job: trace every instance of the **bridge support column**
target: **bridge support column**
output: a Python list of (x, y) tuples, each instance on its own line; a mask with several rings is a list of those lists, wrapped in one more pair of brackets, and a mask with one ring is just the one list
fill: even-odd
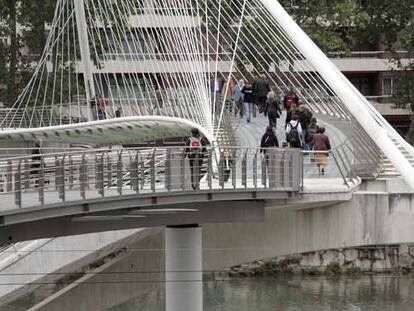
[(202, 228), (197, 225), (191, 226), (181, 226), (167, 227), (165, 232), (166, 282), (166, 311), (202, 311), (203, 307), (202, 259)]

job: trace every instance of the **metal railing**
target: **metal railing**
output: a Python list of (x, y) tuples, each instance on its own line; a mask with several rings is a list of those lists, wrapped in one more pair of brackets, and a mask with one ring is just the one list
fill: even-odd
[(276, 149), (236, 148), (226, 147), (225, 149), (208, 147), (196, 154), (190, 149), (183, 147), (168, 148), (138, 149), (123, 149), (115, 150), (107, 149), (70, 151), (51, 154), (20, 156), (0, 159), (0, 200), (11, 208), (34, 207), (63, 202), (137, 194), (150, 194), (209, 191), (254, 189), (259, 190), (299, 192), (303, 182), (302, 155), (299, 149)]

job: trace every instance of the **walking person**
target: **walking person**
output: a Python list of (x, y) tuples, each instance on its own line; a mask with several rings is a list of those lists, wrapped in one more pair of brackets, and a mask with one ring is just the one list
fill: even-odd
[(186, 144), (187, 147), (185, 151), (185, 155), (189, 158), (190, 169), (191, 173), (191, 183), (193, 190), (199, 189), (199, 184), (201, 177), (201, 172), (203, 161), (204, 155), (206, 151), (206, 144), (205, 139), (201, 136), (199, 131), (196, 127), (191, 130), (191, 136), (187, 139)]
[(329, 138), (325, 133), (325, 129), (324, 127), (320, 127), (315, 135), (313, 135), (313, 143), (312, 141), (314, 151), (316, 152), (314, 156), (315, 156), (315, 161), (320, 175), (324, 175), (325, 173), (325, 168), (327, 164), (327, 158), (331, 149), (331, 146)]
[(287, 108), (287, 112), (285, 122), (285, 127), (287, 127), (287, 126), (290, 122), (291, 121), (294, 114), (298, 114), (298, 110), (296, 104), (292, 104), (292, 105), (288, 110)]
[(268, 125), (270, 126), (267, 126), (266, 131), (262, 137), (261, 142), (260, 149), (261, 147), (260, 153), (266, 154), (266, 149), (269, 148), (275, 148), (279, 147), (279, 143), (276, 135), (274, 131), (272, 126)]
[(286, 140), (291, 148), (302, 148), (303, 144), (302, 137), (303, 137), (303, 133), (301, 125), (299, 121), (298, 116), (297, 114), (293, 114), (292, 119), (287, 125), (286, 130)]
[[(259, 109), (260, 114), (261, 113), (265, 112), (265, 106), (267, 98), (267, 95), (271, 90), (269, 83), (266, 78), (266, 74), (262, 74), (259, 79), (255, 82), (254, 92), (256, 96), (256, 102)], [(266, 112), (265, 115), (266, 117)]]
[(234, 98), (235, 102), (236, 109), (235, 110), (235, 115), (236, 117), (238, 111), (240, 118), (243, 118), (244, 114), (244, 95), (242, 92), (242, 90), (245, 84), (243, 79), (241, 79), (236, 85), (234, 88), (233, 93)]
[(299, 102), (299, 98), (296, 94), (293, 89), (290, 89), (286, 95), (285, 96), (283, 101), (284, 107), (286, 110), (290, 110), (294, 103), (297, 106)]
[(267, 113), (269, 120), (269, 126), (271, 126), (275, 129), (277, 124), (277, 119), (279, 118), (282, 113), (280, 105), (280, 101), (276, 98), (276, 93), (272, 91), (267, 94), (267, 100), (265, 106), (265, 116)]
[(310, 150), (307, 145), (306, 142), (306, 137), (309, 125), (310, 125), (313, 115), (312, 113), (306, 106), (302, 101), (299, 101), (298, 113), (299, 121), (301, 124), (302, 129), (303, 133), (303, 139), (305, 142), (304, 146), (304, 150)]
[(254, 92), (252, 86), (249, 82), (250, 81), (246, 81), (246, 83), (242, 90), (242, 92), (244, 96), (244, 105), (245, 109), (246, 117), (247, 122), (250, 123), (251, 119), (252, 110), (254, 109), (254, 103), (255, 99)]
[(260, 153), (264, 154), (264, 160), (262, 165), (266, 167), (267, 173), (269, 177), (269, 181), (271, 185), (272, 185), (276, 178), (277, 178), (275, 174), (274, 168), (275, 168), (274, 164), (274, 160), (275, 160), (270, 149), (271, 148), (277, 148), (279, 147), (279, 143), (276, 135), (274, 131), (273, 132), (273, 127), (269, 125), (270, 126), (267, 126), (265, 134), (262, 137), (260, 147)]
[(313, 150), (313, 137), (317, 132), (319, 128), (319, 127), (317, 123), (317, 119), (314, 117), (312, 117), (306, 133), (305, 136), (305, 144), (307, 144), (308, 149), (306, 150)]

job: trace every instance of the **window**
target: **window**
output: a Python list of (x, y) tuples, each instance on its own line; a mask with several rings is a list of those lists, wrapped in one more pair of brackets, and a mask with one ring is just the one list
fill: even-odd
[(393, 78), (389, 77), (385, 78), (384, 78), (382, 82), (382, 95), (387, 96), (392, 96), (394, 93), (394, 82)]

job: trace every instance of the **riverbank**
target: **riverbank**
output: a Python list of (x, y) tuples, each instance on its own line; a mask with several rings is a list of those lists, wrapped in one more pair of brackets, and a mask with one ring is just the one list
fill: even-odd
[(255, 261), (230, 268), (223, 273), (216, 274), (213, 278), (230, 277), (236, 278), (245, 277), (258, 277), (271, 276), (289, 273), (307, 275), (339, 275), (343, 274), (350, 275), (377, 274), (393, 273), (406, 274), (414, 272), (414, 245), (386, 245), (388, 246), (365, 247), (345, 249), (329, 250), (288, 256)]

